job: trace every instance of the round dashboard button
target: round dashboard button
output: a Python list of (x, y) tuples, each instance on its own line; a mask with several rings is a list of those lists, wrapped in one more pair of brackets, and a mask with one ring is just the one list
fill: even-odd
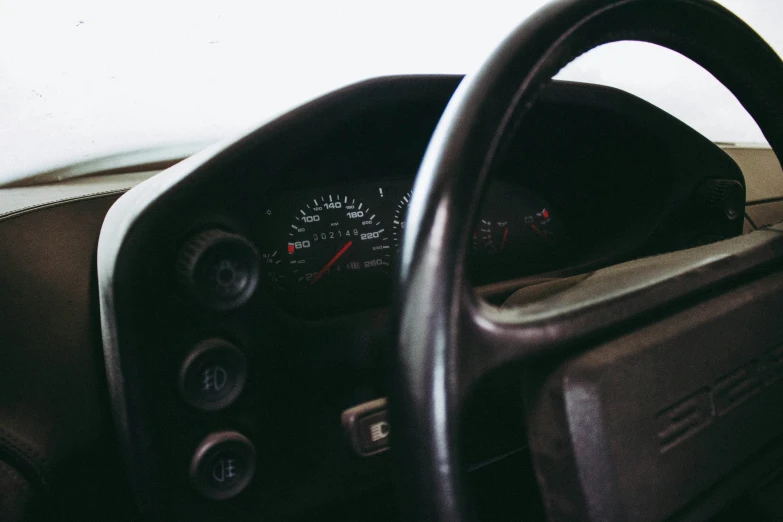
[(218, 229), (208, 229), (188, 239), (179, 252), (177, 259), (177, 272), (180, 283), (202, 306), (217, 311), (228, 311), (243, 305), (251, 298), (258, 284), (260, 271), (258, 253), (253, 244), (243, 236)]
[(215, 500), (222, 500), (231, 498), (242, 492), (249, 484), (254, 476), (256, 465), (256, 453), (253, 444), (243, 435), (234, 431), (223, 431), (210, 434), (199, 444), (191, 460), (189, 472), (192, 486), (205, 497)]
[(186, 402), (199, 409), (206, 411), (216, 411), (229, 406), (241, 393), (246, 382), (247, 365), (245, 357), (237, 347), (223, 339), (216, 338), (206, 340), (198, 344), (189, 354), (182, 365), (179, 377), (179, 386), (181, 395)]

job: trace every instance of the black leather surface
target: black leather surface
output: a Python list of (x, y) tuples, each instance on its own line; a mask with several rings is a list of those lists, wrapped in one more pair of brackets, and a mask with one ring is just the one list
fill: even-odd
[[(524, 117), (542, 87), (569, 61), (598, 45), (619, 40), (642, 40), (675, 49), (703, 66), (731, 90), (756, 121), (779, 156), (783, 149), (783, 65), (777, 55), (747, 26), (718, 4), (707, 0), (563, 0), (540, 11), (511, 34), (476, 73), (466, 78), (455, 94), (435, 132), (420, 169), (410, 207), (399, 278), (399, 340), (391, 401), (398, 476), (410, 517), (417, 520), (457, 521), (471, 519), (459, 459), (460, 346), (466, 345), (460, 325), (470, 301), (465, 282), (465, 258), (477, 206), (488, 175), (516, 127), (524, 124)], [(557, 328), (541, 329), (535, 333), (550, 339), (569, 337), (568, 323), (561, 323)]]
[[(35, 494), (44, 499), (52, 494), (52, 485), (83, 465), (78, 459), (88, 454), (95, 458), (96, 446), (104, 440), (114, 438), (105, 381), (96, 304), (95, 274), (95, 254), (99, 230), (106, 212), (118, 196), (110, 195), (87, 200), (75, 201), (13, 216), (0, 221), (0, 381), (0, 462), (0, 473), (13, 488), (4, 490), (6, 501), (13, 495), (15, 506), (0, 506), (1, 520), (13, 520), (14, 511), (25, 512), (25, 503)], [(89, 478), (105, 483), (110, 477), (98, 476)], [(90, 512), (89, 508), (80, 506), (82, 512)]]

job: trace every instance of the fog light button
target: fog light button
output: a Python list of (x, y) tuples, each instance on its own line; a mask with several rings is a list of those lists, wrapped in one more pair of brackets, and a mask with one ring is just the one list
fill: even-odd
[(227, 407), (238, 397), (244, 388), (246, 377), (246, 359), (239, 349), (227, 341), (216, 338), (204, 341), (195, 347), (185, 360), (180, 371), (179, 384), (181, 394), (185, 401), (197, 408), (207, 411), (215, 411)]

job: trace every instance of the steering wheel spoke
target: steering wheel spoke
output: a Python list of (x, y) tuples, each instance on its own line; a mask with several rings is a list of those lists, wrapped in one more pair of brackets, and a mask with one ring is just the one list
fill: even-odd
[[(540, 289), (528, 287), (514, 294), (502, 308), (490, 305), (467, 292), (463, 298), (460, 343), (460, 376), (463, 392), (486, 374), (508, 364), (531, 362), (538, 358), (557, 355), (596, 339), (655, 318), (658, 311), (668, 309), (678, 302), (769, 265), (783, 258), (783, 233), (765, 229), (756, 233), (715, 244), (628, 262), (577, 276), (545, 283), (549, 295), (542, 298)], [(537, 299), (529, 300), (529, 294), (536, 295)]]

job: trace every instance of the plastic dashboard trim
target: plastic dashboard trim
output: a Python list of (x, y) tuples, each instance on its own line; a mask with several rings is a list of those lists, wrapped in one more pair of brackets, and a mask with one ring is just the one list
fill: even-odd
[(147, 495), (147, 488), (140, 487), (150, 475), (149, 470), (135, 457), (140, 449), (131, 434), (131, 412), (130, 395), (126, 388), (126, 366), (123, 362), (120, 352), (117, 319), (117, 306), (115, 288), (115, 271), (125, 238), (136, 223), (139, 216), (166, 192), (171, 190), (188, 177), (196, 169), (204, 165), (226, 148), (224, 144), (218, 144), (203, 151), (129, 190), (112, 206), (106, 216), (99, 238), (97, 254), (97, 267), (101, 330), (107, 379), (115, 424), (126, 465), (130, 471), (131, 484), (143, 515), (152, 514), (158, 509)]
[(123, 195), (109, 210), (102, 226), (97, 249), (97, 268), (101, 332), (107, 378), (114, 420), (122, 453), (128, 470), (132, 489), (142, 514), (154, 519), (161, 514), (161, 506), (149, 487), (154, 477), (150, 464), (148, 443), (145, 439), (145, 422), (139, 414), (140, 404), (128, 390), (128, 378), (136, 369), (128, 354), (121, 351), (118, 318), (120, 306), (116, 276), (120, 269), (126, 242), (133, 232), (142, 226), (142, 219), (153, 207), (159, 204), (174, 190), (197, 180), (198, 176), (265, 138), (273, 136), (316, 106), (337, 103), (354, 92), (370, 86), (386, 87), (393, 91), (402, 82), (416, 82), (424, 78), (451, 79), (455, 89), (462, 76), (405, 76), (400, 77), (382, 77), (351, 85), (305, 104), (252, 130), (224, 140), (190, 157), (134, 187)]

